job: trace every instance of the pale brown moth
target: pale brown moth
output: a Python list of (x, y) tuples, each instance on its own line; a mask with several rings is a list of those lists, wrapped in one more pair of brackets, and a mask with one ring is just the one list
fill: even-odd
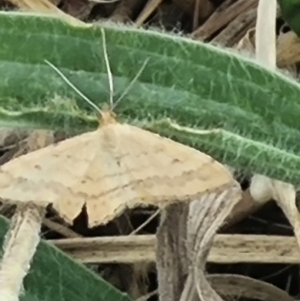
[[(199, 198), (204, 194), (212, 191), (226, 189), (236, 183), (230, 172), (221, 164), (209, 156), (197, 150), (164, 137), (131, 125), (118, 123), (113, 111), (100, 111), (99, 129), (60, 142), (22, 156), (3, 165), (0, 170), (0, 198), (23, 203), (30, 201), (44, 207), (51, 204), (64, 219), (71, 223), (85, 205), (88, 216), (88, 223), (90, 227), (106, 223), (124, 211), (125, 208), (131, 208), (141, 205), (153, 205), (161, 207), (176, 202), (193, 200)], [(112, 80), (106, 52), (104, 30), (103, 32), (103, 43), (109, 76), (110, 90), (112, 91)], [(71, 83), (60, 73), (69, 85)]]

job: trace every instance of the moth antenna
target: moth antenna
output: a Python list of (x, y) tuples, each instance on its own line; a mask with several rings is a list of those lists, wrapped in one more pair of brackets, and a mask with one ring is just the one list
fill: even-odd
[(103, 28), (101, 28), (102, 35), (103, 47), (104, 58), (106, 66), (108, 78), (109, 88), (109, 95), (110, 93), (109, 99), (111, 110), (113, 110), (113, 89), (114, 91), (113, 82), (113, 78), (110, 66), (107, 52), (106, 39), (105, 32)]
[(121, 95), (116, 101), (113, 106), (112, 109), (113, 110), (129, 91), (137, 80), (141, 74), (144, 70), (149, 60), (149, 58), (145, 60), (142, 66), (134, 78), (124, 91)]
[(64, 74), (54, 65), (47, 60), (43, 60), (57, 73), (71, 88), (80, 96), (101, 115), (102, 115), (102, 112), (98, 106), (94, 103), (79, 90)]

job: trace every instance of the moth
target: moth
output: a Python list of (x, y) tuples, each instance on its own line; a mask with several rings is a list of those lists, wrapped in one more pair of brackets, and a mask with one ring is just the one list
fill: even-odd
[[(235, 181), (227, 168), (209, 156), (197, 150), (156, 134), (131, 125), (118, 122), (116, 117), (112, 110), (103, 111), (96, 107), (100, 114), (98, 130), (82, 134), (19, 157), (1, 166), (0, 171), (0, 198), (19, 203), (24, 203), (29, 201), (45, 208), (50, 203), (66, 221), (71, 223), (86, 205), (89, 227), (104, 224), (123, 212), (127, 208), (133, 208), (140, 205), (154, 205), (160, 207), (176, 202), (183, 202), (199, 198), (206, 193), (235, 185)], [(109, 77), (110, 90), (113, 91), (111, 73), (106, 50), (104, 30), (103, 32), (103, 49)], [(76, 89), (58, 69), (48, 62), (63, 78), (70, 85)], [(89, 100), (85, 99), (95, 107)]]

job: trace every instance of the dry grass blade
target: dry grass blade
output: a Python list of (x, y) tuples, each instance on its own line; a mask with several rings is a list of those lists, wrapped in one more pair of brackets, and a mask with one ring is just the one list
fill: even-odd
[(55, 14), (62, 17), (64, 20), (70, 23), (75, 26), (80, 26), (84, 25), (87, 26), (86, 24), (75, 18), (65, 13), (61, 10), (58, 7), (48, 0), (9, 0), (10, 2), (21, 10), (24, 11), (29, 11), (48, 14)]
[(264, 0), (260, 0), (258, 7), (256, 29), (256, 36), (255, 34), (256, 40), (256, 58), (264, 64), (274, 68), (276, 65), (276, 20), (277, 4), (276, 0), (270, 0), (266, 1)]
[(150, 0), (146, 5), (142, 11), (139, 15), (135, 23), (136, 23), (137, 26), (141, 26), (158, 7), (162, 2), (164, 0)]
[(53, 231), (54, 231), (65, 237), (70, 238), (74, 238), (83, 237), (66, 226), (59, 224), (46, 218), (44, 218), (43, 221), (43, 225), (44, 225)]
[(0, 269), (0, 282), (1, 300), (6, 301), (16, 301), (21, 291), (23, 280), (27, 273), (30, 267), (31, 260), (35, 252), (40, 239), (39, 234), (40, 229), (44, 212), (44, 209), (35, 205), (35, 204), (30, 203), (18, 207), (16, 213), (13, 218), (3, 246), (4, 250), (4, 254), (1, 260)]
[(227, 27), (214, 37), (211, 41), (212, 43), (219, 44), (226, 47), (232, 47), (237, 44), (244, 35), (245, 31), (246, 32), (255, 25), (256, 16), (257, 14), (257, 10), (255, 6), (254, 8), (250, 8), (246, 11), (237, 16), (233, 21), (229, 23)]
[(213, 33), (217, 32), (223, 28), (236, 18), (243, 13), (247, 12), (248, 10), (257, 6), (258, 0), (242, 0), (238, 1), (232, 0), (228, 0), (218, 7), (205, 23), (192, 33), (192, 37), (199, 39), (208, 39)]
[[(299, 250), (296, 238), (287, 236), (247, 235), (231, 234), (233, 235), (217, 234), (208, 257), (208, 262), (222, 264), (251, 263), (300, 264), (300, 259)], [(52, 240), (49, 241), (68, 254), (77, 260), (83, 263), (124, 263), (155, 262), (155, 250), (157, 245), (157, 241), (155, 235), (139, 235), (137, 236), (121, 236), (88, 238), (79, 238)], [(179, 241), (185, 244), (185, 240)]]

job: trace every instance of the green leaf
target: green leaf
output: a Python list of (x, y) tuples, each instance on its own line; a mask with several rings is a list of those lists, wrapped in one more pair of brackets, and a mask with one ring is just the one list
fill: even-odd
[[(127, 295), (117, 290), (94, 273), (81, 264), (76, 262), (57, 248), (44, 241), (41, 241), (33, 260), (30, 272), (26, 277), (24, 282), (25, 292), (20, 301), (78, 301), (88, 300), (89, 301), (133, 301)], [(5, 234), (8, 229), (8, 223), (6, 219), (0, 215), (0, 246), (2, 245)]]
[(277, 1), (279, 5), (284, 19), (295, 33), (300, 37), (300, 1), (298, 0), (277, 0)]
[[(300, 105), (299, 101), (300, 87), (298, 83), (286, 76), (263, 67), (253, 60), (246, 58), (227, 50), (177, 36), (130, 27), (122, 27), (111, 24), (73, 26), (55, 17), (39, 15), (1, 12), (0, 18), (0, 119), (3, 125), (71, 130), (79, 132), (97, 128), (96, 114), (89, 107), (44, 61), (46, 59), (57, 66), (80, 90), (99, 106), (107, 102), (109, 94), (107, 75), (103, 54), (101, 27), (106, 31), (107, 49), (114, 80), (116, 100), (139, 71), (147, 59), (147, 66), (132, 88), (116, 108), (119, 120), (154, 131), (204, 151), (220, 161), (238, 169), (262, 174), (298, 185), (300, 173), (300, 163), (298, 142), (300, 138)], [(188, 131), (175, 129), (166, 121), (167, 117), (180, 126), (187, 127)], [(221, 128), (218, 134), (200, 134), (199, 130)]]

